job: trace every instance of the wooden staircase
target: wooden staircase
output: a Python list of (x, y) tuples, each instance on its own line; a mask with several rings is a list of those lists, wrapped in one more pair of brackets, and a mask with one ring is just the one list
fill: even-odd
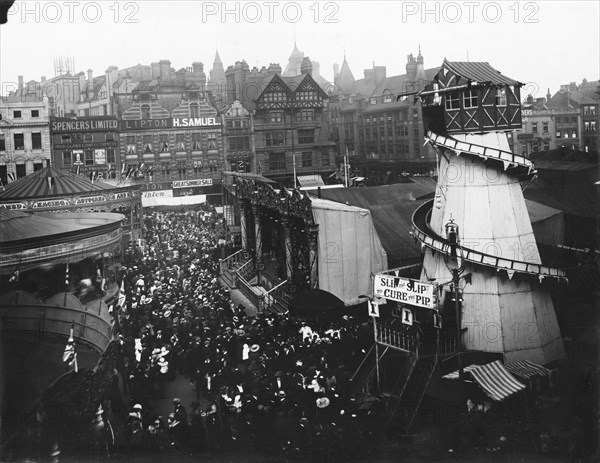
[(410, 370), (408, 373), (408, 378), (403, 384), (398, 393), (394, 391), (390, 394), (390, 402), (394, 402), (388, 413), (387, 423), (390, 427), (398, 420), (401, 427), (404, 433), (408, 433), (418, 411), (437, 366), (437, 356), (419, 356), (416, 350), (414, 360), (409, 362)]

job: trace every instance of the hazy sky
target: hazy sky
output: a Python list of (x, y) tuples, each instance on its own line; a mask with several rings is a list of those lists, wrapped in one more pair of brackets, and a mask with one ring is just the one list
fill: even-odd
[(565, 82), (600, 79), (600, 1), (489, 2), (485, 1), (446, 2), (356, 1), (273, 1), (237, 2), (132, 0), (68, 1), (17, 1), (9, 13), (9, 23), (0, 26), (0, 80), (3, 94), (16, 83), (18, 75), (23, 75), (25, 81), (54, 76), (54, 58), (61, 55), (74, 58), (76, 72), (92, 69), (97, 76), (112, 64), (122, 68), (169, 58), (175, 69), (188, 66), (194, 61), (203, 61), (208, 76), (217, 47), (225, 67), (244, 58), (251, 67), (279, 63), (284, 67), (293, 48), (295, 38), (299, 49), (312, 59), (321, 62), (321, 75), (330, 80), (333, 76), (333, 63), (342, 63), (345, 54), (356, 79), (363, 76), (363, 70), (374, 64), (387, 66), (387, 76), (405, 73), (406, 55), (412, 53), (416, 56), (420, 44), (426, 68), (439, 66), (445, 57), (454, 61), (487, 61), (504, 74), (528, 84), (522, 92), (544, 96), (548, 87), (554, 92)]

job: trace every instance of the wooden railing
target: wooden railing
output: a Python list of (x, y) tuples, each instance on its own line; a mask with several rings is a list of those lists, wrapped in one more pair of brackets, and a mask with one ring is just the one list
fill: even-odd
[(418, 340), (416, 336), (411, 334), (401, 332), (385, 327), (378, 327), (377, 334), (377, 342), (388, 346), (408, 352), (412, 352), (416, 347)]
[(244, 264), (235, 272), (236, 278), (236, 286), (242, 293), (254, 306), (258, 308), (260, 303), (260, 296), (252, 286), (251, 281), (256, 275), (256, 272), (254, 268), (253, 261), (250, 260)]
[[(278, 300), (280, 299), (284, 300), (282, 295), (287, 293), (284, 290), (287, 283), (287, 279), (265, 293), (261, 296), (258, 308), (259, 312), (270, 311), (276, 310), (277, 312), (281, 312), (278, 309)], [(287, 313), (287, 306), (285, 311)]]

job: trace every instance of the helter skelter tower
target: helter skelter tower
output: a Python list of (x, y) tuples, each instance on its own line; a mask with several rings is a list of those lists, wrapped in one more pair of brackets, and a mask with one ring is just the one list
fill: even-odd
[[(508, 141), (510, 131), (521, 128), (520, 83), (501, 74), (486, 62), (449, 62), (445, 60), (432, 82), (420, 93), (423, 109), (426, 139), (438, 153), (438, 180), (435, 199), (421, 206), (413, 215), (413, 234), (425, 250), (421, 280), (445, 283), (453, 279), (449, 260), (463, 267), (463, 275), (470, 274), (471, 284), (460, 284), (463, 289), (460, 311), (462, 345), (467, 350), (502, 353), (507, 363), (524, 360), (545, 364), (564, 356), (564, 348), (548, 286), (549, 279), (567, 280), (562, 270), (542, 265), (522, 191), (522, 183), (532, 178), (535, 172), (532, 162), (525, 157), (512, 153)], [(454, 246), (447, 230), (458, 227), (459, 247)]]

